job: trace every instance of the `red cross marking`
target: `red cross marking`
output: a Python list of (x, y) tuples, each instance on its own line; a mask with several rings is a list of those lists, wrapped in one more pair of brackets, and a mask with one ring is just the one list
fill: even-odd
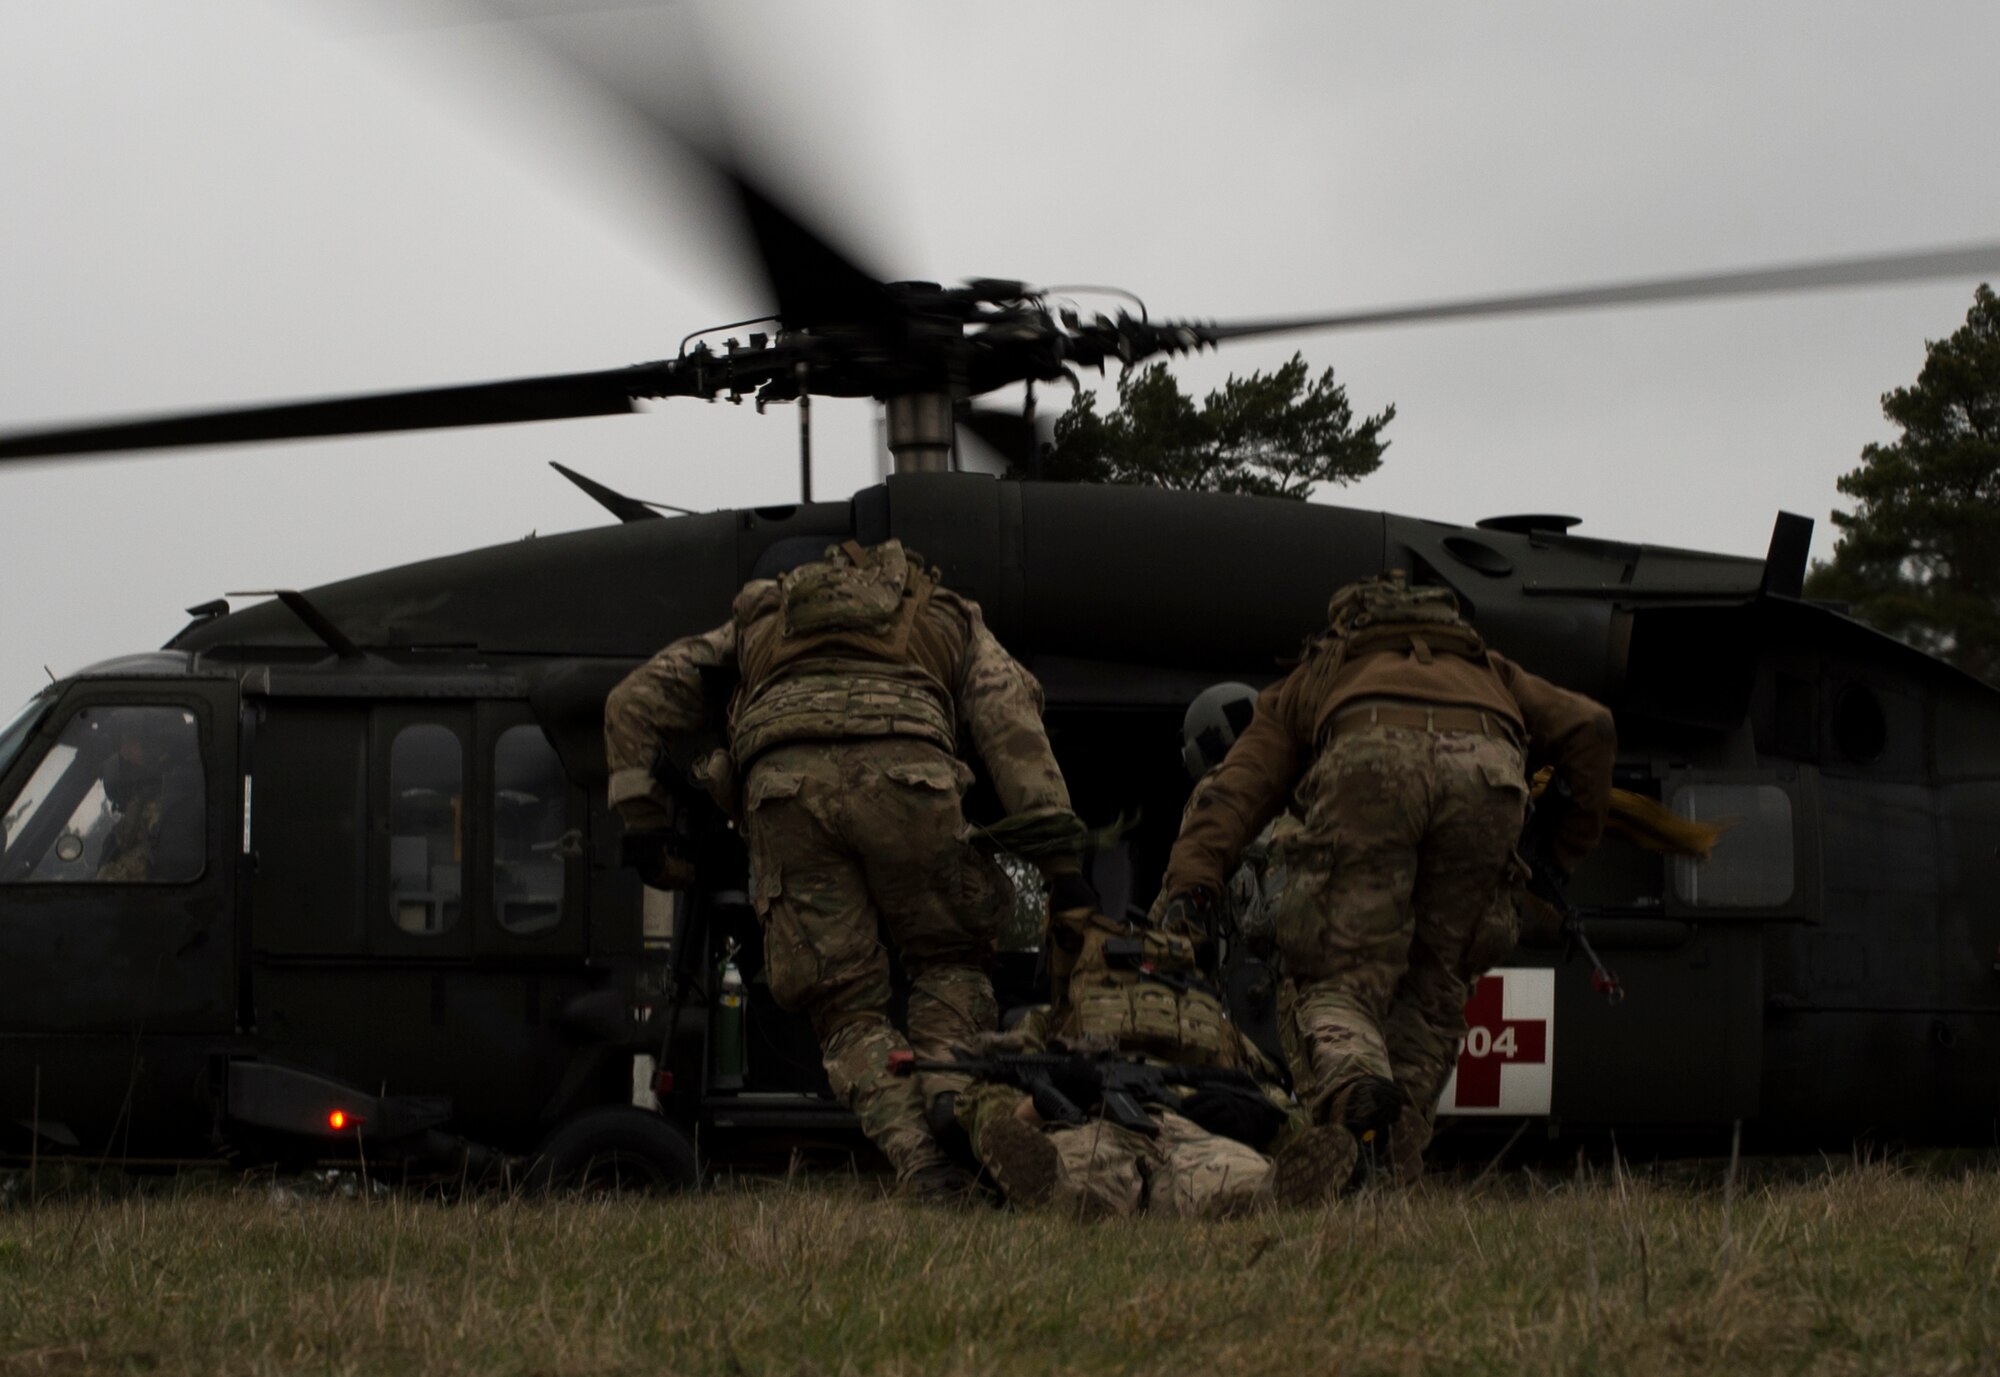
[(1456, 1105), (1461, 1108), (1499, 1108), (1502, 1065), (1514, 1063), (1540, 1064), (1546, 1062), (1547, 1022), (1541, 1019), (1507, 1020), (1503, 1018), (1503, 975), (1490, 973), (1479, 978), (1475, 991), (1464, 1007), (1468, 1031), (1461, 1043), (1457, 1066)]

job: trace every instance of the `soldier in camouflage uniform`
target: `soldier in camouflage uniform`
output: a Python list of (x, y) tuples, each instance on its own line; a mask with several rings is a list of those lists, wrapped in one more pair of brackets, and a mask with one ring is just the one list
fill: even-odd
[(1412, 589), (1399, 573), (1341, 589), (1329, 605), (1329, 630), (1310, 643), (1298, 668), (1259, 695), (1254, 717), (1186, 819), (1163, 882), (1168, 922), (1189, 923), (1214, 904), (1245, 846), (1296, 794), (1305, 809), (1303, 832), (1287, 845), (1288, 874), (1275, 931), (1285, 979), (1280, 1021), (1296, 1086), (1319, 1121), (1343, 1123), (1365, 1140), (1395, 1130), (1409, 1140), (1391, 1151), (1403, 1170), (1428, 1136), (1431, 1109), (1460, 1039), (1470, 982), (1496, 945), (1490, 929), (1512, 912), (1496, 898), (1509, 883), (1528, 793), (1522, 762), (1550, 764), (1567, 782), (1576, 804), (1554, 834), (1556, 860), (1567, 871), (1596, 845), (1609, 803), (1616, 734), (1605, 708), (1526, 672), (1484, 646), (1444, 589)]
[[(1301, 831), (1302, 823), (1288, 807), (1248, 843), (1220, 898), (1221, 929), (1229, 942), (1240, 945), (1255, 958), (1266, 961), (1274, 954), (1276, 905), (1285, 883), (1284, 846)], [(1258, 691), (1241, 682), (1224, 682), (1205, 689), (1189, 704), (1182, 727), (1182, 761), (1195, 782), (1183, 814), (1183, 822), (1197, 806), (1237, 737), (1252, 721)], [(1160, 892), (1149, 918), (1157, 924), (1163, 917), (1167, 894)]]
[[(1029, 1098), (1007, 1085), (980, 1085), (958, 1098), (958, 1116), (981, 1164), (1008, 1200), (1017, 1205), (1051, 1204), (1059, 1211), (1083, 1217), (1125, 1217), (1143, 1210), (1185, 1217), (1229, 1217), (1269, 1203), (1304, 1204), (1326, 1197), (1349, 1178), (1357, 1153), (1345, 1129), (1312, 1134), (1260, 1051), (1236, 1030), (1224, 1027), (1217, 1007), (1217, 1030), (1234, 1053), (1233, 1063), (1269, 1071), (1272, 1099), (1290, 1108), (1290, 1123), (1269, 1154), (1160, 1105), (1146, 1107), (1159, 1132), (1152, 1138), (1100, 1118), (1084, 1126), (1047, 1125), (1039, 1119)], [(1285, 872), (1275, 843), (1298, 830), (1298, 819), (1286, 812), (1250, 843), (1223, 896), (1222, 936), (1266, 958), (1270, 953), (1274, 910)], [(1222, 683), (1205, 690), (1189, 705), (1182, 728), (1183, 761), (1196, 782), (1188, 807), (1193, 808), (1235, 739), (1251, 720), (1257, 691), (1243, 683)], [(1083, 1034), (1077, 1000), (1065, 998), (1059, 1008), (1033, 1010), (1020, 1026), (988, 1042), (993, 1050), (1040, 1052), (1054, 1039), (1058, 1046), (1094, 1036), (1116, 1046), (1121, 1027), (1101, 1026), (1095, 1034)], [(1216, 1060), (1214, 1046), (1171, 1046), (1127, 1037), (1124, 1052), (1172, 1053), (1175, 1060), (1208, 1064)], [(1065, 985), (1075, 973), (1061, 966), (1054, 977)], [(1088, 988), (1093, 979), (1087, 963), (1078, 980)], [(1149, 920), (1158, 927), (1164, 894)], [(1077, 919), (1092, 926), (1104, 922), (1092, 914)], [(1216, 934), (1184, 933), (1191, 940), (1204, 940)], [(1067, 936), (1059, 922), (1052, 935)]]
[[(671, 644), (612, 691), (605, 710), (611, 797), (632, 832), (663, 835), (672, 813), (658, 773), (672, 744), (710, 728), (701, 670), (736, 670), (741, 676), (727, 719), (728, 749), (695, 762), (690, 773), (744, 826), (751, 857), (752, 901), (765, 929), (766, 971), (774, 999), (811, 1019), (832, 1085), (914, 1195), (949, 1195), (965, 1184), (935, 1141), (926, 1116), (929, 1097), (959, 1088), (949, 1077), (910, 1081), (889, 1074), (889, 1054), (907, 1049), (932, 1059), (994, 1027), (998, 1013), (987, 966), (1013, 894), (1002, 871), (969, 843), (959, 801), (973, 774), (955, 755), (962, 734), (985, 762), (1013, 831), (1045, 840), (1038, 861), (1067, 906), (1091, 902), (1066, 838), (1082, 835), (1042, 724), (1040, 686), (988, 631), (977, 604), (942, 587), (937, 573), (894, 540), (865, 550), (851, 541), (780, 578), (747, 584), (722, 627)], [(907, 1037), (890, 1023), (890, 968), (877, 931), (885, 929), (911, 979)]]
[(202, 872), (202, 787), (199, 765), (179, 758), (192, 752), (192, 727), (185, 742), (160, 718), (177, 718), (179, 713), (155, 708), (114, 710), (107, 715), (118, 735), (117, 756), (108, 763), (104, 776), (106, 798), (116, 815), (101, 847), (92, 880), (109, 883), (190, 881)]
[(1034, 1113), (1032, 1099), (1008, 1084), (982, 1084), (958, 1095), (957, 1115), (980, 1162), (1010, 1201), (1028, 1206), (1052, 1201), (1069, 1213), (1121, 1216), (1143, 1209), (1190, 1218), (1235, 1214), (1266, 1202), (1305, 1204), (1329, 1198), (1350, 1179), (1357, 1155), (1354, 1138), (1342, 1125), (1312, 1125), (1283, 1085), (1279, 1068), (1231, 1022), (1219, 995), (1199, 970), (1202, 934), (1120, 922), (1095, 912), (1059, 914), (1050, 928), (1072, 939), (1053, 1005), (1033, 1011), (1008, 1033), (985, 1041), (988, 1051), (1037, 1052), (1046, 1049), (1147, 1060), (1156, 1064), (1247, 1071), (1264, 1089), (1212, 1084), (1198, 1090), (1163, 1088), (1166, 1099), (1143, 1106), (1155, 1129), (1150, 1135), (1100, 1118), (1084, 1125), (1044, 1125)]
[[(1156, 1131), (1152, 1137), (1098, 1117), (1083, 1125), (1046, 1124), (1035, 1112), (1032, 1099), (1011, 1085), (978, 1084), (957, 1096), (957, 1115), (980, 1162), (1008, 1202), (1024, 1207), (1047, 1206), (1083, 1218), (1125, 1217), (1144, 1211), (1187, 1219), (1237, 1216), (1266, 1205), (1306, 1205), (1329, 1199), (1352, 1175), (1358, 1152), (1353, 1138), (1343, 1127), (1311, 1125), (1251, 1044), (1241, 1041), (1242, 1064), (1266, 1073), (1271, 1117), (1283, 1119), (1273, 1138), (1255, 1147), (1225, 1125), (1216, 1125), (1191, 1092), (1176, 1105), (1150, 1104), (1143, 1106)], [(981, 1040), (979, 1052), (1037, 1052), (1049, 1047), (1097, 1050), (1110, 1040), (1075, 1035), (1072, 1019), (1063, 1036), (1049, 1036), (1050, 1011), (1043, 1007), (1007, 1033)]]

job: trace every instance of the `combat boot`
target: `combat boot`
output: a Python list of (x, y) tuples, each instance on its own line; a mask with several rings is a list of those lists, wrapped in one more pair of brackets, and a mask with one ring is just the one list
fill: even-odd
[(1393, 1177), (1391, 1143), (1394, 1126), (1408, 1100), (1407, 1094), (1391, 1078), (1366, 1074), (1347, 1083), (1334, 1093), (1328, 1111), (1330, 1122), (1344, 1126), (1357, 1143), (1358, 1151), (1351, 1185), (1358, 1187), (1376, 1181), (1388, 1181)]
[(975, 1153), (1009, 1202), (1026, 1208), (1045, 1204), (1053, 1197), (1061, 1164), (1055, 1147), (1040, 1129), (1012, 1115), (991, 1117), (979, 1127), (974, 1143)]
[(1292, 1134), (1275, 1153), (1271, 1186), (1274, 1203), (1287, 1207), (1306, 1207), (1333, 1201), (1354, 1179), (1360, 1150), (1352, 1134), (1340, 1123), (1305, 1127)]
[(919, 1169), (901, 1182), (898, 1192), (903, 1198), (916, 1202), (954, 1207), (969, 1207), (982, 1201), (973, 1177), (962, 1168), (952, 1163), (942, 1161)]
[(976, 1170), (978, 1165), (971, 1143), (958, 1115), (959, 1093), (953, 1089), (933, 1095), (926, 1111), (926, 1122), (933, 1139), (950, 1160), (970, 1170)]
[(1424, 1174), (1423, 1154), (1430, 1137), (1430, 1125), (1425, 1116), (1414, 1103), (1405, 1103), (1391, 1132), (1388, 1157), (1394, 1182), (1400, 1186), (1414, 1186), (1420, 1182)]

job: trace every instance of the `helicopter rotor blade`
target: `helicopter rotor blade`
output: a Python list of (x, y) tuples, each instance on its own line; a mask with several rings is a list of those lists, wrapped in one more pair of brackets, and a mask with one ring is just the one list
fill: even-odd
[(1034, 471), (1039, 442), (1035, 421), (1017, 411), (1008, 411), (968, 404), (959, 411), (955, 421), (1025, 474)]
[(608, 415), (635, 411), (639, 397), (667, 395), (681, 389), (671, 364), (653, 364), (619, 369), (192, 413), (101, 424), (0, 435), (0, 462), (109, 452), (245, 443)]
[(1813, 263), (1651, 279), (1573, 289), (1479, 298), (1304, 317), (1198, 326), (1204, 343), (1218, 343), (1270, 335), (1619, 306), (1838, 289), (2000, 274), (2000, 241), (1981, 244), (1822, 261)]
[(751, 177), (739, 161), (714, 164), (716, 172), (729, 182), (758, 247), (758, 258), (777, 301), (777, 316), (784, 326), (792, 329), (858, 325), (881, 334), (894, 331), (908, 314), (880, 280), (872, 276)]
[(786, 328), (861, 327), (879, 332), (896, 331), (908, 314), (897, 297), (827, 230), (815, 224), (777, 184), (775, 178), (743, 154), (740, 138), (730, 129), (721, 97), (711, 90), (701, 132), (663, 106), (656, 94), (613, 77), (614, 63), (593, 58), (531, 15), (496, 13), (516, 40), (580, 93), (609, 110), (651, 156), (665, 185), (683, 186), (691, 163), (730, 193), (776, 304), (775, 315)]

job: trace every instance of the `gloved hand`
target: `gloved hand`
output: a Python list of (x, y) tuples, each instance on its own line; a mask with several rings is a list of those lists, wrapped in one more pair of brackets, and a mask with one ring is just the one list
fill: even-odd
[(1213, 946), (1218, 932), (1219, 916), (1217, 895), (1205, 888), (1197, 887), (1169, 897), (1161, 914), (1159, 926), (1165, 931), (1186, 937), (1198, 947)]
[(696, 882), (696, 868), (687, 839), (671, 829), (649, 829), (625, 834), (621, 843), (621, 862), (637, 870), (643, 882), (654, 888), (671, 890), (689, 888)]
[(733, 757), (727, 750), (718, 748), (706, 754), (691, 767), (690, 774), (692, 781), (704, 790), (722, 813), (735, 825), (742, 826), (742, 809), (740, 785)]

